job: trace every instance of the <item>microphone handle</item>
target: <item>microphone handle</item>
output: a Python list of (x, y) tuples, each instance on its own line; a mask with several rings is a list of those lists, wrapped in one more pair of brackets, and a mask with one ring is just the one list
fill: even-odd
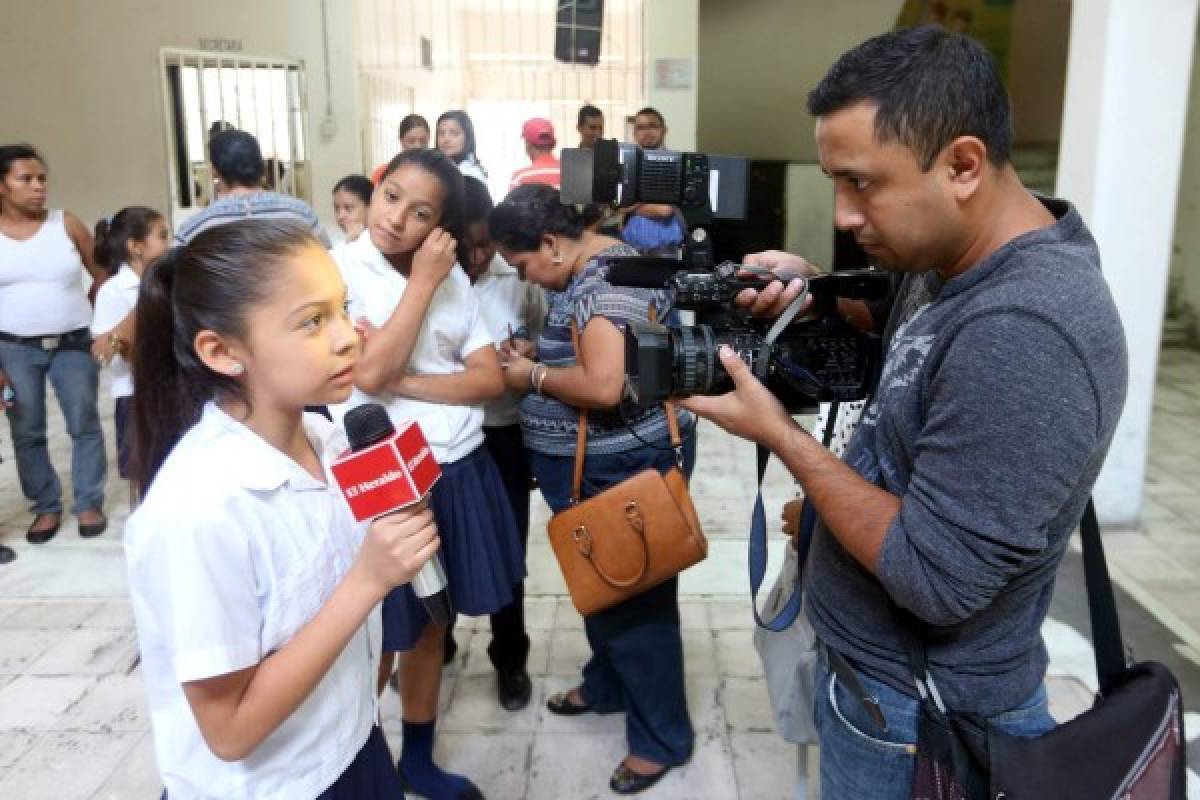
[(414, 592), (435, 624), (447, 625), (452, 621), (454, 614), (448, 591), (448, 583), (439, 553), (435, 553), (412, 580), (411, 585)]
[(448, 582), (442, 562), (440, 554), (436, 552), (421, 568), (409, 584), (435, 624), (448, 625), (453, 621), (455, 615), (448, 591)]

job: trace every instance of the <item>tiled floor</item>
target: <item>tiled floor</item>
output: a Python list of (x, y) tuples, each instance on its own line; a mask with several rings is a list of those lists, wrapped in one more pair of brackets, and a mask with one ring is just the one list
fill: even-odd
[[(119, 529), (128, 509), (128, 491), (114, 479), (109, 488), (110, 532), (94, 542), (80, 540), (70, 522), (50, 545), (32, 548), (21, 537), (28, 520), (6, 440), (0, 448), (0, 540), (18, 550), (19, 560), (0, 569), (0, 799), (153, 798), (160, 791), (138, 672), (133, 666), (136, 648), (125, 588)], [(689, 702), (697, 732), (697, 752), (688, 766), (671, 775), (647, 797), (761, 800), (794, 798), (798, 753), (775, 734), (759, 663), (751, 645), (744, 539), (753, 491), (753, 449), (706, 426), (694, 490), (711, 542), (709, 560), (685, 574), (681, 584)], [(607, 776), (624, 751), (621, 717), (567, 719), (550, 716), (542, 706), (548, 693), (573, 685), (587, 652), (579, 617), (566, 598), (562, 580), (540, 530), (548, 513), (536, 506), (529, 560), (528, 621), (534, 644), (529, 663), (535, 686), (533, 703), (514, 715), (498, 709), (486, 654), (487, 626), (464, 618), (459, 631), (460, 654), (445, 676), (438, 748), (443, 764), (472, 776), (493, 800), (608, 797)], [(1161, 362), (1142, 529), (1105, 537), (1117, 584), (1166, 630), (1161, 638), (1185, 659), (1200, 662), (1200, 497), (1200, 353), (1165, 351)], [(1088, 640), (1069, 621), (1049, 619), (1045, 631), (1052, 655), (1050, 689), (1055, 716), (1068, 717), (1089, 704), (1092, 676)], [(777, 509), (793, 491), (787, 476), (773, 464), (765, 490), (769, 507)], [(56, 414), (51, 454), (61, 471), (68, 461), (67, 441)], [(398, 699), (391, 692), (385, 697), (386, 733), (396, 746)], [(775, 564), (782, 542), (772, 543)]]

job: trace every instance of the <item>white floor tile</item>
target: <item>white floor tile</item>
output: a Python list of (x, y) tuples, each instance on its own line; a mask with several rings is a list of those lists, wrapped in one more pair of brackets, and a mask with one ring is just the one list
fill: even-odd
[(144, 734), (134, 733), (70, 733), (45, 733), (26, 754), (0, 779), (0, 797), (27, 800), (61, 800), (65, 798), (90, 798), (118, 767)]
[[(40, 676), (26, 675), (16, 679), (0, 690), (0, 730), (23, 729), (50, 730), (60, 715), (81, 698), (97, 679), (91, 676)], [(0, 797), (7, 797), (1, 791)], [(16, 797), (21, 795), (6, 795)]]

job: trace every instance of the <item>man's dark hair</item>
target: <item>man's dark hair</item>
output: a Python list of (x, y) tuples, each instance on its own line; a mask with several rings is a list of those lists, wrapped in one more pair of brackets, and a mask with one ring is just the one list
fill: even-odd
[(870, 102), (876, 105), (875, 136), (879, 142), (897, 141), (911, 148), (924, 171), (931, 168), (939, 152), (956, 137), (967, 135), (979, 138), (987, 148), (989, 161), (1000, 167), (1009, 161), (1012, 143), (1012, 122), (1008, 95), (992, 55), (977, 41), (938, 26), (929, 25), (893, 31), (870, 39), (842, 55), (808, 96), (808, 110), (814, 117), (824, 116), (860, 102)]
[(577, 117), (577, 126), (582, 125), (588, 118), (597, 117), (603, 117), (603, 112), (596, 106), (589, 104), (585, 104), (579, 109)]
[(646, 115), (651, 115), (657, 118), (660, 125), (665, 128), (665, 119), (661, 113), (656, 109), (652, 107), (645, 107), (636, 112), (635, 117)]
[(214, 170), (227, 186), (261, 187), (265, 171), (265, 163), (257, 139), (250, 133), (238, 130), (227, 130), (214, 135), (209, 144), (210, 159)]

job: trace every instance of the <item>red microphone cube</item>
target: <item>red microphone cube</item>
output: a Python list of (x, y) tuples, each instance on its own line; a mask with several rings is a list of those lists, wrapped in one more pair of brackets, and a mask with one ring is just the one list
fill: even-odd
[(413, 504), (425, 496), (440, 476), (441, 471), (419, 426), (413, 421), (401, 426), (396, 433), (360, 451), (348, 451), (333, 462), (331, 471), (356, 520), (365, 521)]

